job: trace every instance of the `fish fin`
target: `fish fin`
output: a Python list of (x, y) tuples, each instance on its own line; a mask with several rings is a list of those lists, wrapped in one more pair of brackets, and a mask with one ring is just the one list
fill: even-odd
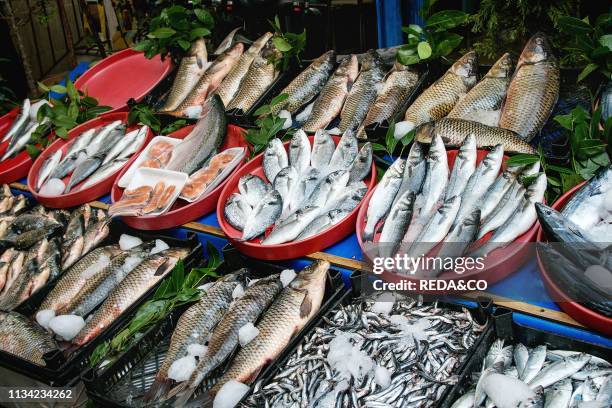
[(172, 381), (170, 378), (155, 378), (154, 382), (144, 395), (143, 398), (143, 402), (148, 402), (157, 401), (161, 399), (167, 395), (171, 391)]
[(305, 318), (309, 316), (312, 310), (312, 302), (307, 291), (306, 292), (305, 296), (300, 306), (300, 316), (301, 318)]
[[(192, 396), (195, 391), (195, 388), (189, 386), (189, 381), (184, 381), (175, 387), (166, 394), (166, 398), (169, 399), (176, 397), (174, 402), (174, 406), (179, 407), (184, 407), (189, 400)], [(204, 404), (200, 406), (205, 406)]]
[(155, 276), (163, 275), (165, 272), (167, 263), (168, 265), (169, 258), (166, 258), (164, 262), (158, 267), (154, 275)]
[(202, 57), (198, 56), (196, 56), (196, 63), (198, 67), (198, 68), (202, 69), (203, 68), (205, 63)]

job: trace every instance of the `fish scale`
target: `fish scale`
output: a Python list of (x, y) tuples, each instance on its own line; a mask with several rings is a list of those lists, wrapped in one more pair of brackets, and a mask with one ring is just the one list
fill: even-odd
[(468, 92), (476, 83), (476, 72), (477, 62), (476, 53), (472, 51), (466, 54), (462, 57), (439, 79), (422, 93), (410, 106), (405, 113), (404, 120), (410, 123), (410, 130), (417, 126), (430, 121), (443, 118), (451, 111), (460, 98)]
[(85, 325), (72, 341), (74, 345), (82, 346), (90, 341), (106, 328), (139, 298), (165, 276), (174, 266), (179, 258), (186, 256), (188, 249), (182, 248), (178, 249), (169, 249), (149, 257), (128, 273), (126, 277), (113, 289), (101, 305), (88, 320)]
[(233, 108), (230, 102), (244, 89), (246, 82), (243, 80), (248, 80), (250, 68), (265, 45), (272, 36), (272, 33), (266, 32), (253, 43), (239, 58), (235, 65), (223, 80), (217, 89), (217, 93), (221, 98), (228, 111)]
[(303, 125), (303, 129), (307, 132), (315, 132), (320, 129), (324, 129), (340, 112), (347, 96), (358, 74), (358, 64), (356, 55), (352, 55), (343, 61), (325, 85), (320, 94), (315, 101), (310, 114), (308, 118)]
[(271, 85), (278, 75), (279, 72), (273, 61), (263, 56), (257, 56), (249, 68), (242, 81), (234, 97), (227, 106), (227, 110), (238, 109), (244, 112), (248, 111), (255, 103), (258, 99)]
[(332, 71), (336, 62), (336, 51), (330, 50), (317, 58), (282, 90), (279, 94), (287, 94), (288, 98), (284, 101), (272, 107), (272, 112), (276, 114), (283, 109), (291, 113), (295, 112), (311, 100), (322, 90)]
[(417, 128), (415, 137), (417, 141), (424, 143), (430, 143), (432, 136), (437, 135), (441, 136), (446, 146), (453, 147), (459, 147), (468, 135), (473, 134), (476, 140), (476, 144), (477, 148), (485, 148), (494, 146), (501, 143), (504, 147), (504, 151), (509, 152), (531, 154), (536, 154), (536, 149), (522, 139), (515, 133), (509, 130), (485, 125), (477, 122), (461, 119), (445, 118), (439, 120), (421, 125)]
[(361, 123), (365, 117), (370, 107), (375, 100), (377, 95), (377, 89), (384, 76), (383, 63), (380, 57), (376, 51), (370, 50), (362, 62), (361, 70), (347, 97), (341, 112), (339, 128), (341, 132), (348, 130), (355, 130)]
[(264, 366), (277, 357), (287, 345), (295, 334), (318, 312), (323, 299), (325, 288), (325, 283), (330, 264), (326, 261), (316, 261), (299, 272), (295, 279), (286, 287), (281, 292), (262, 317), (256, 326), (259, 331), (259, 335), (244, 347), (240, 349), (232, 361), (230, 366), (211, 390), (212, 395), (216, 394), (225, 383), (231, 380), (247, 383), (251, 382)]
[(362, 127), (358, 133), (358, 137), (365, 138), (365, 134), (363, 127), (374, 124), (378, 124), (391, 119), (398, 113), (401, 105), (408, 97), (418, 82), (419, 77), (418, 73), (399, 63), (395, 63), (384, 82), (382, 89), (369, 109), (363, 122)]
[(499, 126), (517, 133), (526, 141), (531, 141), (542, 128), (550, 115), (558, 99), (560, 83), (560, 73), (558, 64), (552, 52), (548, 41), (543, 33), (536, 33), (528, 42), (522, 52), (514, 75), (509, 85), (506, 99), (503, 106)]
[(45, 366), (46, 364), (43, 358), (44, 354), (58, 349), (57, 345), (48, 332), (24, 316), (14, 312), (4, 313), (0, 311), (0, 349), (41, 366)]
[(221, 319), (223, 315), (227, 310), (232, 300), (232, 294), (237, 285), (238, 281), (225, 278), (215, 284), (203, 294), (197, 303), (187, 309), (180, 317), (172, 334), (169, 347), (153, 383), (143, 399), (145, 402), (158, 399), (163, 396), (169, 391), (171, 383), (168, 377), (168, 371), (174, 361), (187, 355), (187, 347), (191, 344), (204, 344), (208, 336), (214, 327)]
[(160, 112), (172, 111), (178, 107), (205, 72), (207, 68), (207, 59), (206, 44), (201, 37), (193, 43), (189, 52), (188, 56), (182, 58), (179, 67), (178, 71), (174, 80), (168, 97)]
[[(472, 120), (477, 121), (490, 126), (497, 126), (502, 103), (506, 94), (512, 71), (512, 61), (509, 53), (506, 53), (494, 64), (481, 81), (476, 84), (455, 106), (446, 117)], [(487, 117), (482, 117), (482, 113), (489, 114)]]
[(189, 380), (184, 384), (189, 386), (176, 403), (179, 407), (182, 401), (186, 402), (199, 385), (209, 374), (226, 360), (236, 348), (239, 342), (239, 331), (246, 323), (255, 323), (259, 316), (266, 311), (282, 289), (282, 285), (278, 273), (258, 280), (252, 285), (247, 288), (244, 294), (233, 302), (212, 333), (209, 342), (206, 356), (202, 358)]

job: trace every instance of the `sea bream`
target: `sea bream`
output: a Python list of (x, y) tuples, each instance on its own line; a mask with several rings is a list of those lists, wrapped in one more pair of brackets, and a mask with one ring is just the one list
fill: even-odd
[(560, 84), (560, 74), (558, 62), (552, 53), (552, 49), (545, 35), (541, 32), (535, 34), (527, 43), (524, 48), (517, 64), (516, 70), (508, 88), (506, 99), (503, 104), (499, 127), (510, 130), (518, 134), (524, 140), (529, 142), (537, 135), (548, 119), (558, 99)]
[(344, 104), (346, 98), (358, 74), (358, 61), (356, 56), (353, 55), (346, 58), (339, 66), (324, 86), (314, 103), (309, 115), (302, 127), (307, 132), (315, 132), (320, 129), (324, 129), (329, 125), (332, 120), (338, 116)]
[(408, 108), (403, 118), (407, 123), (407, 131), (411, 130), (424, 123), (443, 118), (450, 112), (457, 103), (477, 82), (477, 57), (475, 51), (470, 51), (454, 63), (443, 76), (428, 88), (421, 93), (417, 98)]
[(208, 67), (206, 44), (204, 38), (198, 38), (192, 44), (187, 55), (182, 58), (175, 78), (173, 82), (172, 87), (164, 104), (159, 110), (161, 112), (169, 112), (175, 110), (179, 105), (187, 96), (202, 76)]

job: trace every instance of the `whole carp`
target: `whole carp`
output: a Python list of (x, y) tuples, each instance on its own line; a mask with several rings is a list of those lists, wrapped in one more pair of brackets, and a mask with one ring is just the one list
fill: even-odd
[(472, 134), (475, 138), (477, 148), (491, 147), (500, 144), (504, 147), (504, 151), (508, 152), (532, 154), (536, 154), (536, 149), (523, 140), (515, 133), (509, 130), (485, 125), (480, 123), (462, 119), (457, 119), (445, 118), (436, 121), (427, 123), (422, 125), (417, 128), (415, 137), (417, 141), (424, 143), (430, 143), (432, 136), (437, 135), (441, 136), (444, 143), (450, 147), (459, 147), (467, 136)]
[(232, 361), (230, 366), (210, 391), (214, 396), (227, 381), (234, 380), (244, 383), (249, 383), (254, 380), (263, 367), (278, 356), (290, 341), (318, 311), (322, 303), (325, 290), (325, 283), (330, 264), (326, 261), (316, 261), (299, 272), (293, 281), (283, 289), (256, 325), (259, 335), (245, 346), (240, 349)]
[(475, 51), (470, 51), (453, 64), (445, 74), (424, 91), (419, 96), (410, 106), (405, 113), (404, 121), (408, 121), (409, 127), (405, 130), (409, 131), (424, 123), (445, 117), (453, 108), (457, 103), (461, 97), (465, 95), (477, 82), (477, 57)]
[(241, 85), (244, 79), (248, 77), (248, 72), (252, 64), (261, 51), (272, 36), (272, 33), (266, 32), (253, 43), (239, 58), (236, 64), (223, 80), (216, 91), (227, 108), (227, 110), (231, 109), (229, 105), (242, 87)]
[(382, 89), (369, 109), (357, 135), (360, 139), (366, 137), (364, 128), (369, 125), (374, 124), (379, 124), (385, 121), (389, 121), (397, 115), (402, 104), (413, 90), (417, 83), (419, 78), (418, 73), (401, 64), (396, 62), (384, 81)]
[(261, 55), (256, 56), (240, 84), (239, 88), (236, 92), (234, 97), (227, 106), (227, 110), (238, 109), (244, 112), (248, 111), (255, 103), (258, 99), (272, 84), (277, 77), (279, 72), (271, 56), (278, 52), (272, 47), (263, 51)]
[(464, 97), (460, 99), (453, 109), (447, 116), (449, 118), (455, 118), (471, 120), (482, 123), (489, 126), (497, 126), (500, 116), (502, 103), (506, 95), (507, 90), (512, 72), (512, 59), (509, 53), (505, 53), (491, 68), (487, 73)]
[(202, 76), (208, 67), (207, 60), (207, 52), (205, 42), (203, 38), (198, 38), (192, 45), (187, 56), (182, 58), (170, 92), (163, 106), (159, 110), (162, 112), (169, 112), (175, 110), (179, 105), (187, 96)]
[(346, 98), (358, 74), (358, 61), (356, 56), (352, 55), (344, 60), (325, 85), (320, 94), (315, 101), (309, 116), (302, 126), (305, 132), (314, 132), (320, 129), (325, 129), (333, 119), (337, 117), (343, 106)]
[(370, 107), (374, 102), (377, 96), (377, 90), (384, 76), (384, 70), (383, 62), (378, 54), (375, 50), (370, 50), (363, 59), (360, 71), (356, 81), (350, 90), (340, 114), (340, 121), (339, 128), (341, 132), (348, 130), (356, 130), (367, 114)]
[(202, 106), (210, 95), (216, 90), (223, 80), (233, 68), (244, 51), (244, 45), (241, 43), (236, 43), (233, 47), (226, 51), (215, 60), (200, 78), (189, 93), (176, 109), (165, 113), (175, 116), (195, 118), (200, 117), (203, 110)]
[(521, 54), (513, 77), (508, 88), (506, 100), (503, 104), (499, 127), (513, 131), (526, 141), (531, 141), (542, 128), (548, 119), (558, 99), (560, 84), (560, 73), (558, 63), (552, 52), (549, 42), (543, 33), (536, 33), (527, 43)]
[(302, 107), (314, 98), (324, 87), (336, 63), (336, 52), (331, 49), (316, 59), (294, 79), (278, 94), (287, 94), (288, 98), (283, 102), (272, 107), (272, 112), (277, 113), (283, 109), (293, 113)]

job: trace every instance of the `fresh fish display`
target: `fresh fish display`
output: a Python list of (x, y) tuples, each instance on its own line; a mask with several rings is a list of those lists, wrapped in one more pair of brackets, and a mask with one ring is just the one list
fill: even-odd
[(477, 83), (477, 59), (475, 51), (470, 51), (453, 64), (445, 74), (422, 93), (407, 109), (404, 119), (407, 123), (407, 131), (411, 130), (422, 124), (445, 117), (454, 107), (462, 96), (464, 96)]
[(512, 60), (509, 53), (505, 53), (491, 68), (483, 78), (463, 97), (459, 101), (447, 115), (448, 118), (464, 119), (482, 123), (489, 126), (497, 126), (501, 113), (501, 107), (505, 97), (512, 73)]
[(341, 132), (348, 130), (356, 130), (363, 121), (368, 112), (370, 107), (374, 102), (377, 96), (377, 90), (385, 74), (383, 64), (383, 62), (375, 50), (370, 50), (361, 62), (361, 67), (357, 78), (351, 88), (340, 114), (340, 119), (339, 128)]
[(215, 395), (226, 382), (233, 380), (245, 383), (252, 382), (264, 366), (279, 355), (291, 340), (318, 311), (322, 303), (325, 290), (325, 285), (330, 264), (326, 261), (316, 261), (299, 272), (292, 282), (283, 288), (256, 325), (259, 332), (256, 338), (238, 350), (228, 367), (211, 390), (211, 394)]
[(420, 125), (416, 130), (415, 140), (424, 143), (430, 143), (434, 136), (440, 136), (447, 147), (460, 147), (467, 136), (472, 135), (475, 137), (477, 148), (483, 148), (492, 147), (499, 144), (503, 146), (505, 152), (532, 154), (536, 154), (536, 149), (522, 139), (515, 133), (509, 130), (485, 125), (477, 122), (460, 119), (454, 119), (446, 118)]
[(589, 406), (596, 407), (606, 407), (612, 403), (609, 386), (612, 376), (612, 370), (604, 371), (596, 381), (588, 375), (596, 368), (610, 368), (610, 363), (603, 359), (589, 354), (563, 350), (553, 351), (562, 353), (562, 357), (553, 354), (546, 345), (535, 345), (529, 348), (522, 344), (507, 344), (503, 339), (495, 339), (483, 361), (483, 371), (474, 374), (478, 376), (466, 393), (455, 401), (452, 408), (469, 407), (496, 407), (500, 408), (521, 407), (544, 407), (548, 408)]
[(44, 104), (48, 104), (47, 100), (42, 100), (32, 105), (29, 99), (25, 99), (18, 115), (12, 123), (9, 129), (2, 137), (2, 143), (9, 141), (1, 155), (0, 162), (14, 157), (23, 151), (32, 138), (33, 133), (41, 126), (46, 126), (45, 134), (50, 130), (49, 120), (46, 118), (39, 122), (37, 118), (38, 109)]
[[(456, 383), (458, 370), (486, 326), (476, 321), (466, 308), (450, 309), (436, 303), (426, 305), (420, 300), (401, 298), (396, 300), (365, 297), (353, 300), (328, 312), (320, 325), (306, 335), (288, 358), (279, 372), (266, 383), (256, 382), (254, 392), (242, 405), (250, 407), (269, 407), (292, 406), (325, 407), (343, 406), (358, 407), (401, 407), (412, 406), (435, 407), (445, 390)], [(394, 302), (389, 313), (378, 312), (378, 305)]]
[(173, 269), (179, 259), (184, 258), (189, 250), (185, 248), (170, 248), (158, 253), (150, 255), (131, 270), (108, 295), (99, 307), (87, 321), (85, 325), (72, 341), (74, 345), (81, 346), (89, 342), (106, 328), (139, 298), (143, 295)]
[(272, 36), (272, 33), (266, 32), (253, 43), (239, 58), (235, 65), (223, 80), (216, 91), (227, 108), (227, 110), (231, 110), (230, 104), (241, 88), (245, 86), (244, 80), (248, 77), (248, 73), (250, 68), (264, 47), (268, 42)]
[[(438, 257), (455, 258), (467, 254), (471, 257), (483, 256), (500, 247), (505, 247), (531, 228), (536, 220), (536, 204), (542, 201), (547, 182), (545, 173), (538, 173), (539, 165), (512, 167), (500, 174), (504, 155), (503, 147), (498, 145), (476, 166), (477, 151), (473, 136), (469, 136), (457, 154), (449, 177), (447, 153), (440, 138), (435, 139), (425, 157), (418, 142), (414, 143), (405, 165), (411, 171), (401, 172), (394, 168), (404, 160), (398, 158), (377, 186), (369, 201), (366, 216), (366, 224), (362, 233), (363, 241), (376, 243), (371, 256), (392, 257), (396, 255), (420, 256), (427, 254), (435, 248), (438, 243), (443, 243), (437, 251)], [(396, 180), (393, 188), (385, 192), (387, 177), (392, 177)], [(421, 269), (421, 273), (436, 275), (443, 271), (438, 268), (434, 270)], [(489, 230), (494, 232), (487, 240), (480, 240)], [(383, 231), (380, 237), (376, 236), (375, 227)], [(521, 183), (532, 181), (526, 188)], [(409, 193), (415, 196), (413, 201)], [(487, 215), (482, 215), (486, 209)]]
[[(48, 283), (57, 279), (77, 260), (88, 253), (105, 239), (109, 232), (103, 211), (95, 210), (92, 218), (92, 210), (87, 204), (71, 213), (61, 210), (46, 211), (41, 206), (28, 211), (27, 200), (16, 199), (12, 208), (6, 210), (1, 240), (3, 250), (0, 253), (0, 310), (12, 310)], [(2, 195), (7, 199), (14, 198), (6, 187)], [(83, 243), (88, 239), (87, 246)], [(86, 230), (89, 234), (86, 238)]]
[(378, 124), (388, 121), (394, 118), (399, 112), (402, 102), (406, 100), (417, 84), (419, 77), (418, 73), (409, 69), (408, 67), (396, 62), (390, 72), (387, 74), (382, 87), (375, 100), (368, 110), (359, 130), (357, 133), (359, 138), (365, 138), (365, 132), (364, 128), (369, 125)]
[[(214, 60), (189, 93), (176, 109), (172, 111), (164, 112), (170, 115), (182, 117), (199, 118), (207, 111), (206, 106), (202, 107), (219, 86), (223, 80), (236, 65), (244, 50), (244, 45), (241, 43), (237, 43)], [(223, 112), (225, 111), (223, 103), (220, 98), (216, 96)]]
[(558, 99), (560, 84), (560, 74), (558, 62), (552, 53), (552, 49), (544, 33), (536, 33), (526, 44), (521, 54), (507, 92), (507, 96), (503, 104), (499, 126), (517, 133), (523, 140), (530, 142), (540, 131), (548, 119)]
[(307, 132), (314, 132), (320, 129), (325, 129), (329, 123), (339, 115), (343, 107), (350, 90), (358, 75), (358, 62), (356, 56), (352, 55), (344, 60), (329, 79), (323, 88), (315, 101), (308, 117), (302, 127)]
[(192, 344), (203, 344), (217, 325), (225, 315), (232, 301), (232, 294), (239, 282), (231, 274), (230, 278), (226, 277), (216, 282), (194, 305), (189, 307), (180, 317), (172, 335), (168, 350), (153, 383), (143, 398), (145, 402), (156, 400), (166, 397), (172, 386), (172, 380), (168, 376), (168, 372), (175, 361), (188, 355), (187, 347)]
[[(367, 191), (367, 187), (362, 181), (368, 174), (364, 166), (372, 166), (372, 146), (365, 146), (359, 153), (357, 140), (352, 131), (346, 131), (335, 148), (330, 149), (333, 145), (333, 139), (324, 131), (317, 132), (312, 146), (304, 133), (297, 131), (287, 151), (279, 139), (272, 139), (263, 154), (263, 169), (267, 179), (274, 181), (267, 186), (260, 178), (251, 175), (245, 176), (241, 179), (238, 186), (240, 193), (234, 193), (225, 204), (224, 213), (232, 226), (244, 232), (241, 239), (247, 241), (258, 237), (266, 232), (270, 226), (274, 225), (261, 241), (261, 245), (272, 245), (281, 244), (301, 238), (307, 238), (317, 234), (310, 227), (319, 232), (321, 227), (334, 225), (342, 220), (340, 216), (346, 217), (357, 207)], [(249, 214), (244, 223), (238, 219), (245, 214)]]
[(0, 350), (9, 353), (40, 366), (47, 366), (43, 357), (46, 353), (58, 350), (58, 346), (49, 333), (41, 327), (24, 316), (14, 312), (0, 312)]
[(223, 143), (227, 132), (226, 125), (226, 118), (222, 101), (218, 95), (214, 95), (204, 103), (202, 110), (202, 115), (191, 132), (181, 143), (174, 147), (171, 160), (167, 165), (165, 169), (183, 172), (189, 175), (202, 168), (206, 162), (219, 148)]
[(295, 113), (312, 100), (324, 87), (333, 70), (336, 63), (336, 52), (331, 49), (316, 59), (282, 90), (279, 94), (287, 94), (288, 98), (284, 101), (272, 107), (273, 113), (277, 113), (281, 110), (286, 110), (291, 114)]
[(75, 189), (82, 190), (91, 186), (116, 174), (126, 164), (130, 157), (142, 148), (146, 140), (149, 127), (143, 126), (126, 134), (125, 128), (120, 121), (115, 121), (105, 126), (85, 131), (69, 142), (65, 150), (59, 149), (47, 158), (43, 163), (38, 173), (35, 184), (39, 194), (47, 196), (58, 196), (69, 193)]
[(188, 55), (182, 58), (175, 78), (173, 82), (172, 87), (164, 104), (159, 110), (162, 112), (169, 112), (174, 111), (187, 96), (203, 75), (208, 67), (206, 44), (204, 38), (198, 38), (191, 46)]

